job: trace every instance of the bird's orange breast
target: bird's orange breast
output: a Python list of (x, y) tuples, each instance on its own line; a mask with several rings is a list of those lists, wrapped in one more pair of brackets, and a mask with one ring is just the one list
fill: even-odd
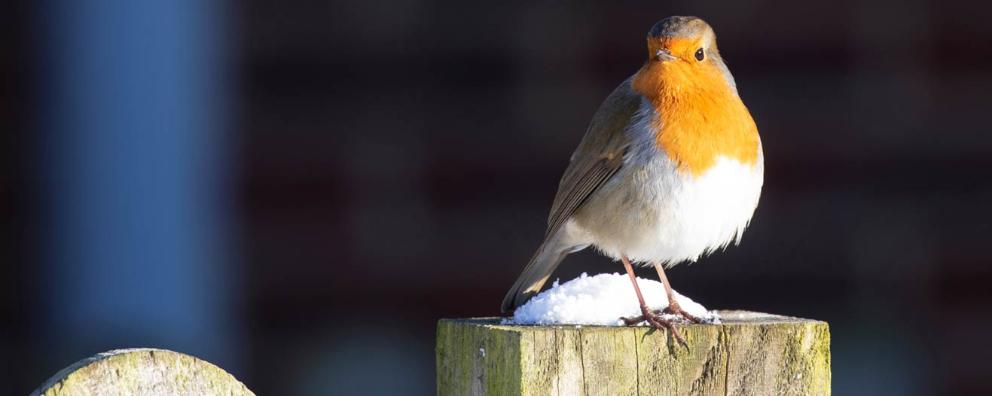
[(722, 156), (753, 166), (759, 160), (760, 140), (756, 126), (748, 110), (717, 68), (713, 65), (693, 64), (682, 61), (663, 62), (653, 62), (645, 65), (634, 78), (633, 88), (649, 99), (654, 106), (657, 116), (653, 126), (656, 145), (668, 155), (678, 166), (679, 171), (698, 176), (706, 172)]

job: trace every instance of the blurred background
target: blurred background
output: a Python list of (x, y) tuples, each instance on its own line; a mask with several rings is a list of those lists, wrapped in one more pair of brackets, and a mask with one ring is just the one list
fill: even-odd
[[(989, 333), (992, 329), (992, 175), (992, 31), (990, 3), (934, 0), (785, 2), (781, 1), (570, 2), (308, 1), (86, 1), (13, 2), (0, 17), (0, 126), (3, 130), (0, 152), (0, 383), (4, 394), (26, 394), (57, 371), (82, 357), (118, 347), (155, 346), (190, 353), (226, 368), (259, 394), (432, 394), (434, 390), (433, 334), (438, 318), (498, 315), (501, 298), (540, 241), (559, 176), (602, 98), (644, 62), (644, 36), (654, 21), (673, 14), (700, 15), (716, 27), (720, 48), (762, 133), (767, 166), (763, 199), (741, 246), (669, 272), (675, 288), (711, 308), (744, 309), (826, 320), (831, 324), (834, 392), (840, 395), (989, 394), (992, 390)], [(553, 277), (565, 280), (584, 272), (622, 272), (622, 267), (589, 251), (571, 256)]]

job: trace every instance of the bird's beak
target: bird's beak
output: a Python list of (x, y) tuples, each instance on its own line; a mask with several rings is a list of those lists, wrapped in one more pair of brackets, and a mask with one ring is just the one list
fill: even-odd
[(670, 51), (668, 49), (662, 48), (657, 51), (656, 56), (658, 60), (662, 62), (673, 61), (678, 59), (676, 56), (672, 55)]

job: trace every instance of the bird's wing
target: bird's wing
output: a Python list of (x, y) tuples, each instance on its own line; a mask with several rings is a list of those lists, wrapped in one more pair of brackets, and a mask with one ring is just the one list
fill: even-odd
[(607, 98), (595, 114), (585, 135), (572, 156), (571, 161), (562, 178), (549, 216), (547, 234), (553, 234), (581, 207), (583, 203), (622, 167), (625, 153), (631, 142), (625, 132), (628, 126), (632, 123), (641, 104), (641, 96), (631, 88), (631, 80), (629, 79), (618, 86)]

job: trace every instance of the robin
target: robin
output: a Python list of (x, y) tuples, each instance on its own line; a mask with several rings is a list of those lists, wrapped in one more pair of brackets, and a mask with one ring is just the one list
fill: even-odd
[[(733, 76), (719, 54), (713, 29), (699, 17), (671, 16), (656, 23), (647, 34), (648, 59), (635, 74), (620, 84), (599, 107), (562, 177), (551, 209), (545, 239), (507, 294), (502, 305), (504, 313), (513, 310), (539, 291), (561, 261), (569, 254), (593, 246), (604, 255), (623, 263), (640, 304), (641, 316), (621, 319), (628, 325), (646, 322), (656, 329), (667, 329), (684, 344), (672, 321), (660, 315), (666, 313), (698, 324), (699, 320), (683, 311), (675, 299), (664, 269), (739, 242), (758, 203), (763, 180), (763, 153), (757, 127), (739, 96)], [(649, 308), (638, 287), (632, 264), (650, 265), (655, 268), (667, 294), (668, 305), (664, 312)]]

